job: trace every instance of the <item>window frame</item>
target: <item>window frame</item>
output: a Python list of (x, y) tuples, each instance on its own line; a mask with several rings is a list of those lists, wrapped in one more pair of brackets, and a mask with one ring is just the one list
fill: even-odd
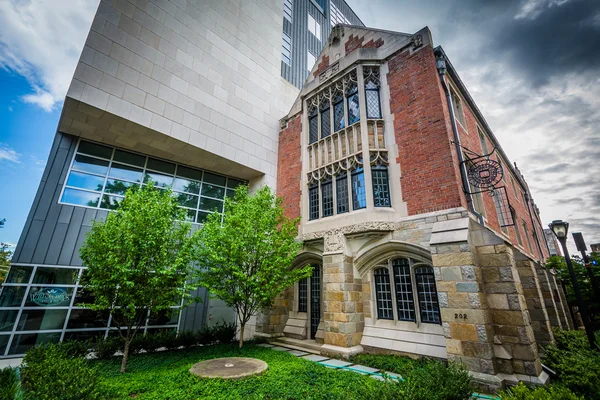
[(450, 89), (455, 120), (461, 125), (465, 132), (467, 132), (466, 122), (463, 103), (462, 99), (458, 93), (458, 91), (452, 87)]
[[(369, 273), (371, 281), (371, 316), (374, 321), (381, 320), (391, 320), (395, 323), (401, 323), (412, 322), (418, 325), (423, 324), (442, 325), (441, 310), (439, 302), (439, 292), (437, 289), (437, 280), (432, 266), (426, 262), (412, 258), (408, 255), (399, 255), (388, 259), (374, 266)], [(412, 307), (412, 319), (400, 318), (398, 306), (398, 295), (396, 283), (396, 275), (394, 269), (394, 261), (403, 259), (407, 260), (409, 269)], [(434, 278), (435, 300), (437, 307), (436, 311), (439, 321), (435, 322), (424, 320), (421, 302), (421, 292), (418, 287), (416, 270), (423, 267), (431, 269), (431, 274)], [(375, 272), (384, 268), (387, 272), (391, 290), (392, 312), (393, 318), (379, 318), (378, 290), (375, 277)]]
[(309, 32), (320, 42), (321, 42), (322, 34), (321, 30), (322, 30), (321, 24), (319, 23), (315, 17), (314, 17), (309, 13), (308, 12), (307, 21), (307, 27)]
[[(311, 72), (317, 60), (316, 56), (311, 53), (309, 49), (307, 52), (307, 72)], [(312, 63), (310, 62), (311, 58), (313, 60)]]
[[(291, 58), (292, 40), (290, 36), (284, 32), (282, 32), (282, 60), (286, 65), (291, 66)], [(285, 48), (287, 43), (289, 48)], [(287, 54), (283, 51), (287, 51)], [(286, 38), (288, 39), (286, 42)], [(286, 60), (287, 57), (287, 62)]]

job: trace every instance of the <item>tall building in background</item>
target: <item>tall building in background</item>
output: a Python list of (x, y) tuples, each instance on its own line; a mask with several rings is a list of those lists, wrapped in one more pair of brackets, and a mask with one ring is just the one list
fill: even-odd
[[(276, 184), (279, 119), (287, 114), (314, 60), (319, 53), (334, 23), (361, 23), (343, 0), (259, 0), (253, 1), (211, 0), (102, 1), (99, 5), (67, 95), (43, 176), (13, 258), (9, 275), (0, 295), (0, 357), (15, 357), (39, 343), (107, 335), (111, 321), (102, 314), (78, 307), (87, 297), (78, 284), (83, 269), (79, 249), (94, 219), (101, 220), (122, 201), (125, 187), (151, 179), (157, 186), (172, 187), (196, 230), (213, 209), (222, 210), (223, 200), (240, 183), (249, 183), (251, 187)], [(176, 306), (172, 315), (149, 315), (145, 330), (168, 329), (197, 329), (204, 325), (234, 319), (233, 312), (218, 301), (208, 300), (206, 290), (202, 289), (196, 294), (208, 301), (180, 312)]]

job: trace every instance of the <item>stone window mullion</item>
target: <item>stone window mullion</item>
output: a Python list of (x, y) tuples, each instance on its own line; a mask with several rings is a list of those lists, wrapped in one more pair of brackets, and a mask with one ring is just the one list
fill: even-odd
[(411, 285), (413, 293), (415, 316), (415, 322), (419, 328), (421, 322), (421, 314), (419, 296), (415, 273), (413, 272), (415, 271), (414, 267), (414, 263), (409, 258), (410, 267), (411, 281)]
[(392, 310), (394, 319), (394, 323), (395, 322), (399, 321), (399, 317), (397, 308), (396, 287), (395, 277), (393, 271), (392, 262), (391, 258), (387, 263), (388, 275), (389, 273), (390, 279), (392, 302), (393, 305)]

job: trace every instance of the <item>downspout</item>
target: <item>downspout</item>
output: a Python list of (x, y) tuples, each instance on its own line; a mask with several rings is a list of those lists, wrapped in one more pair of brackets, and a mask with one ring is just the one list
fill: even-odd
[(441, 51), (436, 51), (436, 64), (441, 84), (445, 93), (450, 116), (455, 146), (459, 161), (459, 165), (463, 189), (467, 202), (469, 211), (476, 216), (480, 224), (484, 224), (483, 216), (475, 210), (469, 188), (470, 188), (467, 177), (467, 173), (458, 130), (456, 123), (454, 110), (451, 93), (445, 79), (445, 75), (447, 70), (445, 58)]

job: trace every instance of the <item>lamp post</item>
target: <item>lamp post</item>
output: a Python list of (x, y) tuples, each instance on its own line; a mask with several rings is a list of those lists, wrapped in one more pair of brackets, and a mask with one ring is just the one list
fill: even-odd
[(578, 303), (578, 306), (586, 332), (591, 349), (596, 349), (594, 333), (590, 324), (586, 306), (582, 297), (578, 281), (577, 281), (571, 260), (566, 245), (567, 235), (569, 224), (560, 220), (554, 220), (549, 226), (561, 244), (566, 262), (574, 289)]

